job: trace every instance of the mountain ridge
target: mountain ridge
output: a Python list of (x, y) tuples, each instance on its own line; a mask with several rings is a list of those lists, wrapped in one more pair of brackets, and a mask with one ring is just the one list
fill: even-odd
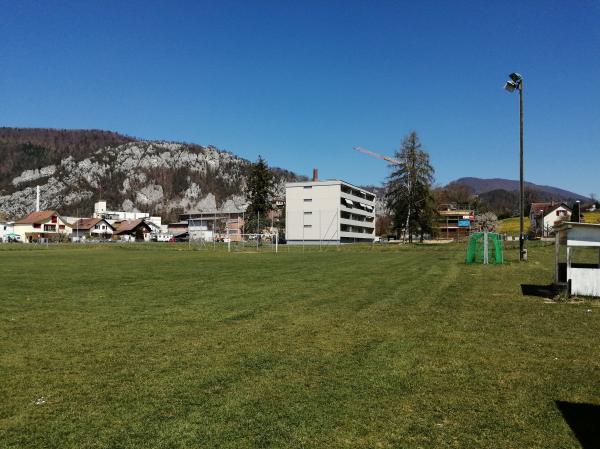
[[(458, 184), (466, 186), (472, 189), (475, 194), (480, 195), (496, 190), (504, 190), (510, 192), (519, 190), (519, 181), (502, 178), (489, 178), (467, 177), (463, 177), (453, 181), (448, 184)], [(525, 182), (525, 188), (536, 190), (559, 201), (577, 200), (584, 201), (591, 201), (591, 198), (568, 190), (552, 186), (536, 184), (531, 182)]]

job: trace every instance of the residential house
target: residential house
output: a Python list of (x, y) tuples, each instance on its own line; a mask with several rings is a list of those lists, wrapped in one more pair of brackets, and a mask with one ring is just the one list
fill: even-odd
[(116, 237), (122, 240), (131, 241), (150, 241), (152, 231), (149, 225), (142, 219), (138, 219), (134, 220), (126, 220), (116, 223), (116, 229), (113, 234)]
[(106, 220), (101, 218), (83, 218), (76, 221), (72, 226), (72, 237), (79, 239), (91, 238), (98, 239), (110, 239), (116, 229)]
[(175, 234), (189, 231), (189, 237), (193, 240), (198, 240), (211, 241), (214, 239), (220, 240), (228, 237), (235, 241), (241, 240), (241, 236), (247, 204), (245, 203), (228, 200), (219, 208), (208, 208), (201, 210), (192, 211), (179, 215), (179, 223), (169, 224), (169, 230)]
[(65, 238), (71, 234), (72, 226), (65, 220), (55, 210), (46, 210), (29, 213), (29, 215), (19, 220), (14, 223), (14, 233), (20, 236), (22, 242), (35, 242), (41, 239), (50, 239), (55, 240)]
[(529, 216), (531, 225), (531, 230), (535, 236), (547, 237), (553, 234), (555, 225), (559, 222), (567, 221), (570, 219), (572, 212), (571, 208), (564, 203), (547, 202), (531, 203)]
[(151, 231), (151, 237), (150, 237), (152, 241), (163, 242), (168, 242), (173, 236), (168, 230), (167, 226), (163, 226), (160, 221), (158, 224), (150, 219), (144, 219), (145, 223), (150, 227)]

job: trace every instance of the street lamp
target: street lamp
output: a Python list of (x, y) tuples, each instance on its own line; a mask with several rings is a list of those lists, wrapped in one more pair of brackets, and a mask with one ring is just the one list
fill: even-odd
[(580, 223), (581, 217), (580, 211), (581, 205), (581, 204), (580, 200), (576, 200), (577, 206), (578, 215), (578, 219), (577, 222)]
[(520, 249), (519, 253), (520, 261), (525, 260), (524, 239), (524, 169), (523, 146), (523, 79), (521, 75), (517, 73), (510, 73), (509, 78), (504, 87), (509, 92), (519, 91), (520, 119), (520, 195), (519, 202), (520, 224), (520, 232), (519, 241)]

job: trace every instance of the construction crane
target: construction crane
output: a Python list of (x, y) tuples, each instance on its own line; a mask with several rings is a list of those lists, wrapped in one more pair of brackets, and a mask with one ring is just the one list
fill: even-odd
[[(393, 165), (401, 165), (402, 163), (397, 159), (390, 157), (365, 149), (361, 147), (354, 147), (354, 150), (373, 157), (386, 161)], [(408, 203), (408, 208), (406, 221), (403, 238), (405, 243), (407, 239), (408, 229), (411, 213), (410, 203)], [(411, 187), (410, 176), (407, 187), (407, 198), (410, 198), (411, 194)]]
[(354, 150), (373, 157), (384, 160), (394, 165), (400, 165), (401, 163), (400, 161), (394, 158), (379, 154), (361, 147), (354, 147)]

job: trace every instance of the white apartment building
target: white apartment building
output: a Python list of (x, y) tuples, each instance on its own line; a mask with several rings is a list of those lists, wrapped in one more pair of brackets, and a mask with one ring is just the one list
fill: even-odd
[(340, 180), (317, 181), (297, 182), (286, 184), (286, 239), (288, 244), (328, 244), (372, 242), (375, 236), (375, 194)]

